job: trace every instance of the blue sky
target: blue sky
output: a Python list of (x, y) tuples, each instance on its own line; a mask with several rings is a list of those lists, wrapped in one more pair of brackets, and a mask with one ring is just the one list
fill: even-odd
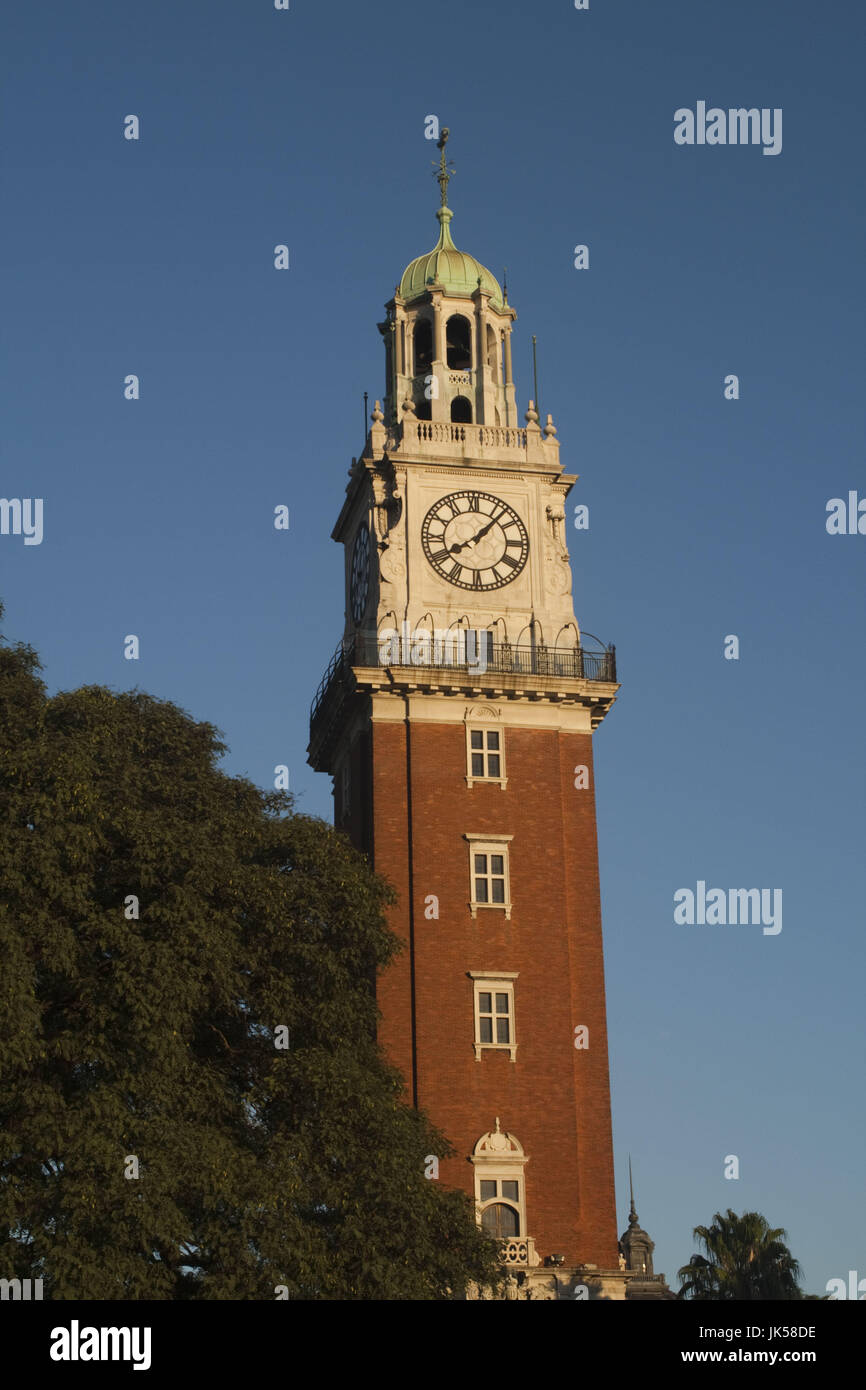
[[(382, 395), (384, 369), (376, 323), (406, 263), (435, 244), (437, 193), (423, 118), (432, 113), (451, 128), (453, 238), (497, 273), (507, 264), (520, 413), (531, 395), (530, 334), (538, 337), (541, 409), (554, 413), (566, 470), (581, 474), (569, 501), (590, 506), (590, 530), (569, 534), (580, 624), (617, 645), (622, 694), (595, 741), (620, 1228), (627, 1218), (627, 1153), (633, 1153), (639, 1212), (670, 1282), (694, 1249), (690, 1230), (720, 1209), (757, 1209), (786, 1229), (811, 1291), (866, 1265), (863, 1198), (864, 655), (863, 536), (828, 536), (826, 502), (866, 488), (863, 449), (863, 8), (858, 2), (593, 0), (585, 13), (566, 0), (417, 6), (293, 0), (287, 13), (262, 0), (151, 0), (145, 7), (92, 2), (6, 9), (0, 105), (3, 191), (2, 495), (45, 499), (43, 544), (0, 535), (0, 584), (7, 636), (37, 647), (52, 691), (90, 683), (147, 689), (218, 725), (231, 748), (225, 766), (265, 786), (285, 762), (302, 809), (330, 817), (329, 780), (305, 766), (309, 701), (341, 632), (342, 562), (331, 537), (352, 456), (362, 448), (362, 394)], [(783, 109), (783, 151), (674, 144), (674, 111), (698, 103)], [(784, 928), (675, 926), (672, 894), (702, 879), (710, 886), (782, 888)], [(270, 521), (277, 503), (290, 506), (290, 531), (276, 533)], [(274, 244), (290, 246), (291, 270), (273, 270)], [(126, 374), (140, 375), (141, 400), (123, 400)], [(141, 118), (140, 141), (122, 138), (127, 113)], [(573, 269), (575, 244), (590, 246), (590, 270)], [(123, 660), (126, 633), (141, 640), (138, 663)], [(725, 374), (739, 375), (740, 400), (723, 399)], [(739, 635), (740, 660), (723, 659), (725, 635)], [(727, 1154), (739, 1156), (740, 1179), (722, 1177)]]

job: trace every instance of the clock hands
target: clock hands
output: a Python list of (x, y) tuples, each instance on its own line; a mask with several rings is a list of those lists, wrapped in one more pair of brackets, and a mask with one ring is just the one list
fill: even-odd
[(498, 521), (498, 517), (495, 516), (471, 538), (465, 542), (455, 544), (449, 547), (449, 553), (458, 553), (469, 546), (475, 544), (490, 531), (494, 524)]
[(476, 542), (486, 535), (498, 521), (498, 516), (494, 515), (488, 523), (474, 536), (473, 541)]

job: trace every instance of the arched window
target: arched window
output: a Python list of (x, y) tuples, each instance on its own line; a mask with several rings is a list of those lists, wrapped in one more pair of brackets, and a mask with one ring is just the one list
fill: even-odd
[(472, 423), (472, 407), (470, 401), (466, 398), (462, 396), (457, 396), (451, 400), (450, 414), (451, 422), (464, 423)]
[[(502, 1131), (497, 1117), (495, 1130), (481, 1136), (474, 1147), (472, 1162), (475, 1167), (475, 1191), (477, 1218), (482, 1228), (491, 1236), (506, 1240), (525, 1238), (527, 1230), (523, 1169), (528, 1160), (520, 1143), (514, 1135)], [(517, 975), (513, 974), (484, 976), (479, 972), (470, 972), (477, 999), (479, 991), (496, 990), (512, 993)], [(478, 1060), (484, 1047), (475, 1050)], [(513, 1020), (513, 1008), (509, 1016)]]
[(425, 398), (416, 403), (415, 413), (417, 420), (428, 421), (432, 419), (431, 403), (429, 399)]
[(464, 371), (471, 369), (471, 326), (468, 319), (461, 315), (455, 313), (446, 323), (446, 357), (447, 365), (450, 369)]
[(413, 337), (413, 374), (417, 376), (430, 370), (433, 359), (433, 343), (432, 324), (428, 318), (418, 318), (415, 322)]
[(517, 1211), (512, 1207), (503, 1203), (495, 1203), (484, 1208), (481, 1222), (482, 1228), (489, 1236), (504, 1239), (515, 1237), (519, 1235), (519, 1219)]

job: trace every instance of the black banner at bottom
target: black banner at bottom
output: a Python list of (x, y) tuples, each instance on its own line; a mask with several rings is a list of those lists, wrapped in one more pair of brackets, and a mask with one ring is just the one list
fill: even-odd
[(0, 1329), (6, 1365), (21, 1357), (15, 1371), (90, 1378), (104, 1371), (154, 1376), (161, 1382), (182, 1376), (238, 1377), (245, 1382), (272, 1375), (277, 1368), (290, 1375), (328, 1374), (345, 1361), (359, 1370), (359, 1359), (379, 1354), (391, 1374), (425, 1378), (445, 1370), (455, 1351), (465, 1347), (466, 1338), (491, 1331), (507, 1336), (519, 1362), (524, 1354), (541, 1369), (551, 1354), (563, 1353), (576, 1372), (591, 1356), (594, 1376), (607, 1359), (611, 1373), (705, 1366), (809, 1367), (825, 1377), (856, 1361), (864, 1326), (862, 1314), (838, 1301), (809, 1301), (793, 1303), (588, 1302), (526, 1313), (503, 1302), (482, 1309), (477, 1302), (438, 1307), (396, 1302), (388, 1304), (387, 1322), (378, 1323), (375, 1303), (273, 1303), (50, 1302), (0, 1301)]

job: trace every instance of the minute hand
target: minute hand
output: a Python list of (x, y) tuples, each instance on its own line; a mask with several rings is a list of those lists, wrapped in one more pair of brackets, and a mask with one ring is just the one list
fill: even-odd
[(469, 540), (465, 542), (455, 544), (450, 547), (450, 553), (457, 553), (470, 545), (474, 545), (480, 539), (488, 533), (494, 524), (498, 523), (499, 517), (505, 513), (500, 513), (491, 518), (487, 525), (482, 528)]
[(487, 534), (498, 521), (498, 516), (493, 516), (489, 522), (474, 536), (473, 541), (476, 542)]

